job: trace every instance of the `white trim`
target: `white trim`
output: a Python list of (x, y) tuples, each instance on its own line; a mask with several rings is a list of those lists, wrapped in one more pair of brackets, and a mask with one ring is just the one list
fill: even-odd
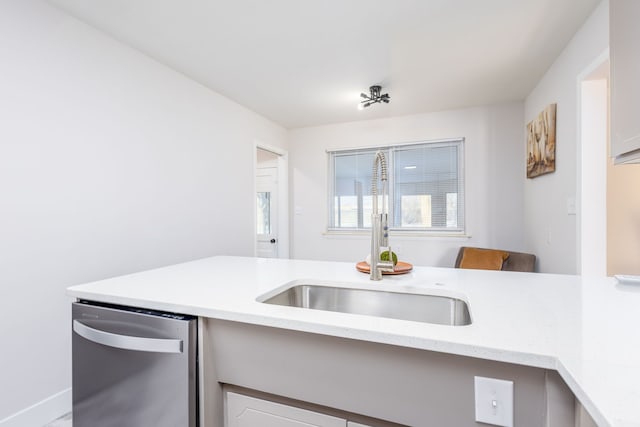
[(420, 140), (404, 142), (400, 142), (370, 146), (352, 147), (347, 148), (329, 149), (324, 150), (327, 154), (336, 153), (348, 152), (353, 151), (358, 151), (382, 149), (393, 148), (425, 144), (432, 144), (445, 143), (458, 142), (465, 143), (465, 137), (459, 137), (455, 138), (442, 138), (426, 140)]
[(287, 259), (290, 257), (289, 250), (290, 252), (289, 221), (289, 177), (288, 170), (289, 166), (288, 159), (288, 154), (282, 154), (277, 157), (278, 169), (277, 168), (278, 177), (278, 250), (278, 258)]
[[(431, 239), (439, 237), (444, 238), (462, 238), (469, 239), (473, 236), (465, 233), (425, 231), (421, 232), (414, 231), (392, 230), (390, 232), (389, 236), (394, 238), (394, 240), (401, 240), (404, 238), (427, 238)], [(369, 239), (371, 234), (369, 230), (330, 230), (322, 233), (322, 236), (328, 238), (356, 238)]]
[(72, 393), (70, 387), (14, 414), (4, 419), (0, 420), (0, 427), (41, 427), (72, 411)]
[(266, 144), (263, 143), (258, 141), (254, 141), (255, 148), (270, 152), (279, 156), (287, 156), (288, 152), (287, 151), (277, 147)]

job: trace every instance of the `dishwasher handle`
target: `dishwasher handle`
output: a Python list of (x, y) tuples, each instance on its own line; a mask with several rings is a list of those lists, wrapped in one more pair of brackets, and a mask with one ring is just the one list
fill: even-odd
[(183, 341), (178, 339), (162, 339), (138, 337), (111, 333), (90, 327), (77, 320), (73, 320), (73, 329), (77, 334), (90, 341), (100, 344), (116, 348), (128, 350), (139, 351), (162, 353), (183, 353)]

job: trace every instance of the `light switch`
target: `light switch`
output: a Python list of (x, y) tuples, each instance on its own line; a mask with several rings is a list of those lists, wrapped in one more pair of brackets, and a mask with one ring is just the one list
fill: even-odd
[(513, 427), (514, 423), (513, 391), (514, 383), (509, 381), (482, 377), (474, 376), (475, 388), (475, 421), (498, 426), (509, 427)]

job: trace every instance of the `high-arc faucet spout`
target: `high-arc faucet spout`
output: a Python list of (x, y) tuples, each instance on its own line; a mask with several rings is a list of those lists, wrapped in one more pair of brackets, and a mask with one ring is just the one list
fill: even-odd
[[(370, 276), (370, 280), (381, 280), (383, 271), (392, 273), (394, 268), (391, 250), (388, 241), (388, 176), (386, 158), (382, 151), (377, 151), (374, 159), (371, 190), (372, 196), (372, 222)], [(380, 169), (380, 180), (382, 183), (382, 212), (379, 212), (378, 205), (378, 169)], [(389, 257), (388, 261), (381, 261), (380, 256), (382, 247), (386, 247), (389, 252)]]

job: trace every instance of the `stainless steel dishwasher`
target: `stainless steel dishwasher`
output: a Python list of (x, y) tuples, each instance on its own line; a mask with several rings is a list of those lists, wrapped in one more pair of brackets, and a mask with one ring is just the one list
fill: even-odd
[(197, 427), (197, 319), (191, 316), (84, 301), (72, 303), (72, 317), (73, 427)]

